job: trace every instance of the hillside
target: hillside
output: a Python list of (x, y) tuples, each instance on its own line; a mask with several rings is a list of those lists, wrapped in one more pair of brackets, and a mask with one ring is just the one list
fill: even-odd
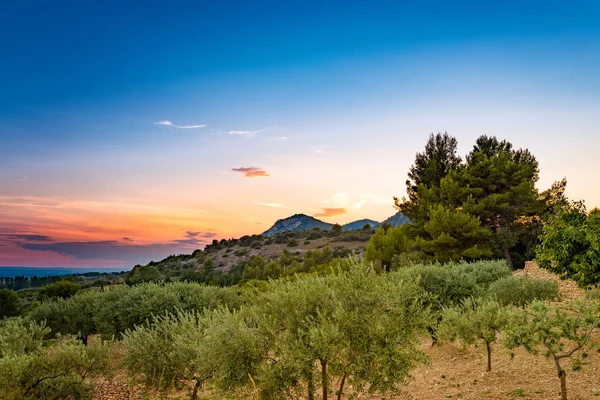
[[(264, 236), (272, 236), (278, 233), (291, 231), (296, 232), (318, 228), (322, 230), (330, 230), (334, 225), (304, 214), (296, 214), (289, 217), (282, 219), (276, 221), (274, 225), (262, 234)], [(387, 223), (395, 227), (407, 223), (411, 221), (400, 212), (399, 212), (382, 222), (369, 219), (362, 219), (348, 223), (342, 226), (342, 230), (361, 230), (366, 224), (370, 225), (372, 229), (375, 229), (383, 223)]]
[(403, 225), (404, 224), (411, 223), (409, 219), (400, 212), (397, 212), (397, 213), (390, 217), (381, 223), (385, 223), (389, 224), (394, 227)]
[(294, 232), (306, 230), (310, 230), (314, 228), (318, 228), (322, 230), (329, 230), (334, 224), (327, 223), (310, 216), (303, 214), (295, 214), (295, 215), (282, 219), (276, 221), (274, 225), (262, 234), (264, 236), (272, 236), (278, 233), (289, 231), (294, 231)]
[(369, 225), (371, 229), (375, 229), (382, 225), (378, 222), (373, 220), (367, 219), (362, 219), (357, 221), (356, 221), (343, 225), (342, 228), (344, 231), (351, 230), (357, 230), (362, 229), (365, 225)]
[[(249, 235), (236, 239), (214, 241), (203, 250), (197, 250), (191, 254), (174, 255), (157, 262), (152, 262), (148, 264), (154, 266), (166, 277), (198, 281), (218, 285), (228, 285), (238, 283), (246, 266), (253, 262), (260, 262), (279, 261), (284, 250), (288, 251), (292, 259), (296, 264), (305, 266), (306, 256), (315, 253), (327, 253), (323, 262), (338, 257), (345, 257), (351, 254), (362, 256), (369, 240), (374, 230), (324, 231), (316, 227), (309, 231), (304, 230), (299, 232), (290, 231), (278, 233), (272, 236)], [(259, 260), (254, 259), (258, 256)]]
[[(315, 251), (328, 251), (321, 263), (325, 263), (332, 258), (344, 257), (351, 254), (359, 256), (363, 255), (367, 244), (375, 229), (382, 224), (370, 219), (363, 219), (343, 225), (341, 231), (330, 229), (334, 226), (304, 214), (296, 214), (287, 218), (278, 220), (272, 227), (261, 235), (247, 235), (237, 239), (229, 239), (215, 240), (203, 250), (197, 250), (190, 254), (172, 255), (160, 261), (153, 261), (148, 264), (156, 267), (166, 278), (191, 280), (218, 285), (229, 285), (238, 283), (242, 278), (243, 271), (248, 264), (274, 261), (278, 262), (283, 251), (287, 249), (295, 262), (307, 268), (305, 255)], [(398, 213), (384, 221), (394, 227), (410, 222), (404, 215)], [(370, 225), (371, 229), (365, 229), (365, 225)]]

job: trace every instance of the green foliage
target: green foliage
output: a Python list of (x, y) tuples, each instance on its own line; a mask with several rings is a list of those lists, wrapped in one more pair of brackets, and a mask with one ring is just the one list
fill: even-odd
[(511, 143), (486, 136), (479, 137), (464, 163), (456, 154), (456, 140), (449, 135), (430, 136), (425, 153), (419, 153), (409, 173), (407, 184), (408, 199), (396, 200), (396, 206), (413, 221), (412, 237), (420, 238), (417, 242), (419, 249), (439, 260), (476, 259), (495, 257), (504, 257), (511, 266), (521, 266), (527, 257), (532, 255), (533, 248), (536, 244), (541, 215), (551, 209), (545, 206), (561, 194), (559, 186), (541, 196), (535, 187), (538, 177), (538, 162), (528, 150), (514, 150)]
[(0, 359), (8, 357), (14, 357), (35, 352), (41, 350), (42, 346), (42, 339), (51, 331), (43, 324), (39, 324), (21, 319), (12, 318), (4, 321), (0, 325)]
[(198, 314), (191, 312), (180, 312), (180, 313), (154, 317), (151, 324), (139, 325), (125, 333), (123, 341), (127, 349), (122, 363), (136, 381), (144, 384), (148, 387), (156, 388), (164, 394), (173, 389), (181, 389), (183, 385), (182, 380), (197, 380), (202, 383), (199, 373), (199, 368), (202, 362), (197, 348), (194, 344), (201, 340), (204, 328)]
[(87, 344), (88, 336), (97, 332), (95, 319), (96, 309), (99, 304), (95, 301), (100, 295), (94, 292), (82, 292), (75, 296), (65, 299), (59, 298), (52, 301), (46, 301), (34, 308), (30, 314), (32, 320), (44, 323), (50, 328), (53, 333), (59, 333), (65, 335), (72, 335), (76, 336), (81, 340), (83, 344)]
[(459, 210), (453, 210), (438, 204), (431, 209), (430, 218), (424, 225), (423, 229), (428, 235), (429, 239), (418, 236), (415, 243), (419, 249), (431, 258), (440, 262), (457, 261), (462, 259), (473, 260), (492, 257), (492, 253), (486, 241), (491, 235), (489, 231), (481, 226), (478, 218)]
[(488, 289), (488, 296), (497, 300), (503, 305), (514, 305), (523, 308), (535, 300), (558, 300), (560, 296), (558, 285), (554, 282), (547, 280), (534, 280), (527, 277), (507, 276), (492, 283)]
[(63, 280), (53, 284), (49, 284), (40, 289), (38, 296), (40, 300), (52, 299), (57, 298), (68, 298), (74, 295), (81, 290), (81, 286), (77, 284), (70, 280)]
[(505, 261), (480, 261), (471, 263), (466, 262), (428, 265), (413, 265), (390, 274), (390, 279), (408, 281), (418, 279), (421, 296), (425, 299), (425, 303), (430, 309), (433, 315), (428, 328), (434, 343), (437, 343), (437, 330), (442, 318), (442, 313), (445, 308), (459, 305), (466, 299), (483, 295), (491, 284), (499, 279), (510, 275), (511, 271)]
[(50, 399), (92, 399), (93, 387), (89, 379), (106, 374), (110, 370), (109, 357), (109, 348), (107, 344), (97, 343), (90, 346), (85, 346), (72, 341), (63, 341), (50, 349), (0, 358), (0, 396), (7, 400)]
[(336, 237), (341, 235), (342, 233), (342, 229), (343, 229), (341, 225), (336, 223), (331, 228), (327, 233), (327, 236), (330, 237)]
[(198, 385), (205, 381), (228, 393), (239, 391), (246, 398), (249, 390), (256, 390), (262, 399), (278, 399), (308, 393), (310, 398), (315, 398), (315, 391), (319, 385), (325, 399), (331, 391), (332, 383), (339, 377), (339, 392), (351, 391), (355, 394), (368, 388), (370, 392), (386, 392), (394, 389), (397, 383), (405, 381), (411, 368), (425, 357), (419, 349), (416, 333), (422, 329), (427, 313), (423, 310), (417, 284), (398, 280), (389, 280), (362, 264), (350, 263), (347, 270), (323, 277), (304, 275), (291, 280), (270, 281), (268, 291), (248, 291), (248, 304), (237, 311), (220, 308), (200, 314), (183, 313), (155, 318), (152, 324), (137, 327), (126, 333), (125, 340), (128, 350), (124, 360), (128, 368), (141, 381), (165, 391), (181, 385), (183, 381), (195, 380)]
[(5, 289), (0, 289), (0, 319), (7, 317), (17, 316), (19, 314), (20, 300), (18, 295), (13, 290)]
[[(423, 153), (417, 153), (414, 164), (410, 168), (408, 174), (408, 179), (406, 182), (407, 192), (410, 202), (416, 203), (419, 195), (419, 184), (423, 187), (431, 187), (438, 186), (442, 178), (446, 176), (452, 171), (457, 169), (461, 166), (462, 160), (457, 154), (457, 148), (458, 144), (456, 139), (445, 132), (444, 134), (438, 133), (435, 135), (431, 134), (427, 142)], [(412, 218), (410, 207), (407, 207), (402, 211), (406, 211), (409, 218)], [(395, 204), (399, 204), (398, 198)], [(406, 204), (410, 203), (405, 201)]]
[(551, 216), (543, 228), (540, 237), (540, 244), (536, 250), (536, 259), (541, 267), (555, 273), (564, 278), (570, 278), (574, 280), (581, 286), (597, 285), (600, 281), (600, 213), (594, 212), (587, 214), (583, 202), (573, 202), (559, 210), (557, 215)]
[(139, 266), (134, 267), (126, 279), (126, 284), (132, 285), (149, 282), (157, 282), (161, 280), (162, 276), (159, 270), (155, 266), (149, 265), (143, 266), (137, 265)]
[(0, 398), (8, 400), (49, 399), (67, 399), (71, 398), (84, 399), (91, 398), (93, 388), (88, 379), (107, 373), (110, 367), (109, 344), (95, 343), (91, 346), (84, 346), (68, 338), (64, 338), (51, 348), (44, 347), (43, 338), (50, 330), (44, 326), (22, 320), (11, 319), (5, 322), (0, 328)]
[(407, 229), (407, 224), (399, 227), (381, 227), (377, 229), (369, 241), (366, 248), (365, 255), (366, 261), (372, 262), (379, 261), (384, 266), (386, 270), (390, 270), (394, 256), (408, 252), (410, 248), (411, 241), (408, 236)]
[(355, 394), (368, 387), (371, 392), (385, 392), (393, 389), (396, 383), (404, 381), (413, 365), (424, 357), (417, 349), (415, 333), (420, 330), (424, 322), (420, 299), (416, 285), (386, 279), (364, 265), (353, 263), (348, 271), (320, 278), (313, 276), (302, 277), (292, 282), (275, 282), (271, 290), (260, 297), (254, 302), (272, 343), (272, 351), (278, 362), (272, 366), (265, 363), (257, 381), (260, 390), (264, 390), (267, 397), (278, 398), (286, 394), (289, 387), (302, 383), (308, 392), (312, 391), (316, 378), (315, 363), (320, 369), (322, 393), (329, 393), (334, 376), (350, 384)]
[(600, 301), (589, 299), (580, 299), (570, 303), (568, 308), (564, 309), (559, 306), (549, 306), (540, 301), (535, 301), (525, 309), (517, 309), (510, 320), (509, 328), (506, 333), (506, 345), (510, 348), (522, 346), (530, 353), (536, 355), (541, 353), (548, 357), (553, 359), (561, 385), (561, 396), (563, 400), (567, 400), (566, 377), (566, 372), (561, 365), (562, 359), (573, 358), (575, 367), (580, 368), (583, 364), (577, 353), (597, 344), (593, 341), (593, 332), (600, 327)]
[(31, 312), (31, 317), (36, 321), (46, 321), (54, 333), (77, 335), (85, 344), (88, 334), (99, 333), (105, 338), (119, 337), (127, 330), (151, 320), (156, 315), (162, 315), (180, 310), (197, 310), (212, 309), (224, 304), (234, 308), (239, 306), (239, 297), (234, 289), (205, 286), (194, 283), (176, 282), (162, 285), (147, 283), (131, 286), (122, 285), (102, 292), (85, 292), (77, 295), (70, 299), (45, 302)]
[(465, 346), (474, 345), (481, 340), (486, 345), (487, 355), (487, 371), (491, 371), (491, 345), (497, 341), (498, 335), (507, 325), (509, 317), (508, 310), (495, 300), (468, 298), (462, 302), (461, 306), (446, 308), (442, 314), (442, 321), (438, 330), (439, 337), (443, 340), (454, 341), (458, 339)]

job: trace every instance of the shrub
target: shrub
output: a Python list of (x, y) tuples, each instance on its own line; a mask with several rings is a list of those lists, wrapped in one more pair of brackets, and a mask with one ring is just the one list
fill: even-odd
[(26, 324), (20, 321), (12, 321), (0, 329), (0, 397), (7, 400), (52, 399), (86, 399), (91, 398), (93, 388), (90, 379), (108, 373), (110, 366), (110, 343), (94, 343), (88, 347), (67, 338), (65, 338), (50, 348), (43, 347), (42, 338), (49, 331), (43, 325), (31, 324)]
[(503, 305), (513, 305), (524, 308), (528, 304), (535, 300), (555, 300), (561, 298), (557, 283), (547, 280), (533, 280), (527, 277), (508, 276), (498, 280), (490, 285), (488, 289), (488, 296), (495, 298)]

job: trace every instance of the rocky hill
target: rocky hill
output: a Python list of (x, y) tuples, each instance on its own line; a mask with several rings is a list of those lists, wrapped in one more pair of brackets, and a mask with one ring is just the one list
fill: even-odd
[[(292, 231), (293, 232), (298, 232), (307, 230), (311, 230), (318, 227), (321, 230), (327, 231), (334, 225), (304, 214), (296, 214), (289, 217), (282, 219), (276, 221), (274, 225), (262, 234), (264, 236), (273, 236), (279, 233)], [(365, 225), (369, 224), (373, 230), (381, 225), (380, 222), (369, 219), (362, 219), (345, 224), (341, 227), (344, 231), (353, 230), (361, 230)], [(410, 223), (409, 219), (399, 212), (382, 222), (387, 223), (393, 226), (399, 226), (406, 223)]]
[(264, 236), (273, 236), (278, 233), (290, 231), (296, 232), (306, 230), (311, 230), (317, 227), (322, 230), (329, 230), (334, 224), (327, 223), (310, 216), (303, 214), (297, 214), (283, 219), (277, 220), (273, 226), (262, 234)]
[(383, 223), (387, 223), (395, 227), (400, 226), (404, 224), (411, 223), (409, 219), (400, 212), (397, 212), (397, 213), (385, 220)]

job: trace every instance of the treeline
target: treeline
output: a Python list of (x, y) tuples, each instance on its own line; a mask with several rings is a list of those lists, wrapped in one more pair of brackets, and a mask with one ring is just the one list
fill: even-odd
[(89, 287), (99, 287), (106, 286), (117, 283), (121, 280), (126, 273), (125, 271), (122, 272), (89, 272), (82, 274), (74, 274), (55, 276), (46, 276), (40, 277), (36, 276), (28, 277), (23, 276), (7, 277), (0, 277), (0, 289), (8, 289), (17, 291), (24, 289), (35, 289), (67, 279), (75, 282), (84, 288)]
[[(7, 288), (0, 288), (0, 318), (16, 316), (27, 313), (29, 309), (36, 306), (36, 304), (42, 301), (55, 298), (68, 298), (83, 289), (97, 288), (101, 289), (123, 283), (127, 272), (115, 273), (111, 273), (89, 272), (90, 273), (58, 276), (52, 276), (41, 278), (34, 277), (23, 279), (18, 279), (21, 277), (9, 278), (4, 278), (9, 284)], [(19, 287), (25, 282), (29, 287), (18, 289), (11, 289), (14, 287)], [(17, 282), (16, 286), (11, 284)]]

